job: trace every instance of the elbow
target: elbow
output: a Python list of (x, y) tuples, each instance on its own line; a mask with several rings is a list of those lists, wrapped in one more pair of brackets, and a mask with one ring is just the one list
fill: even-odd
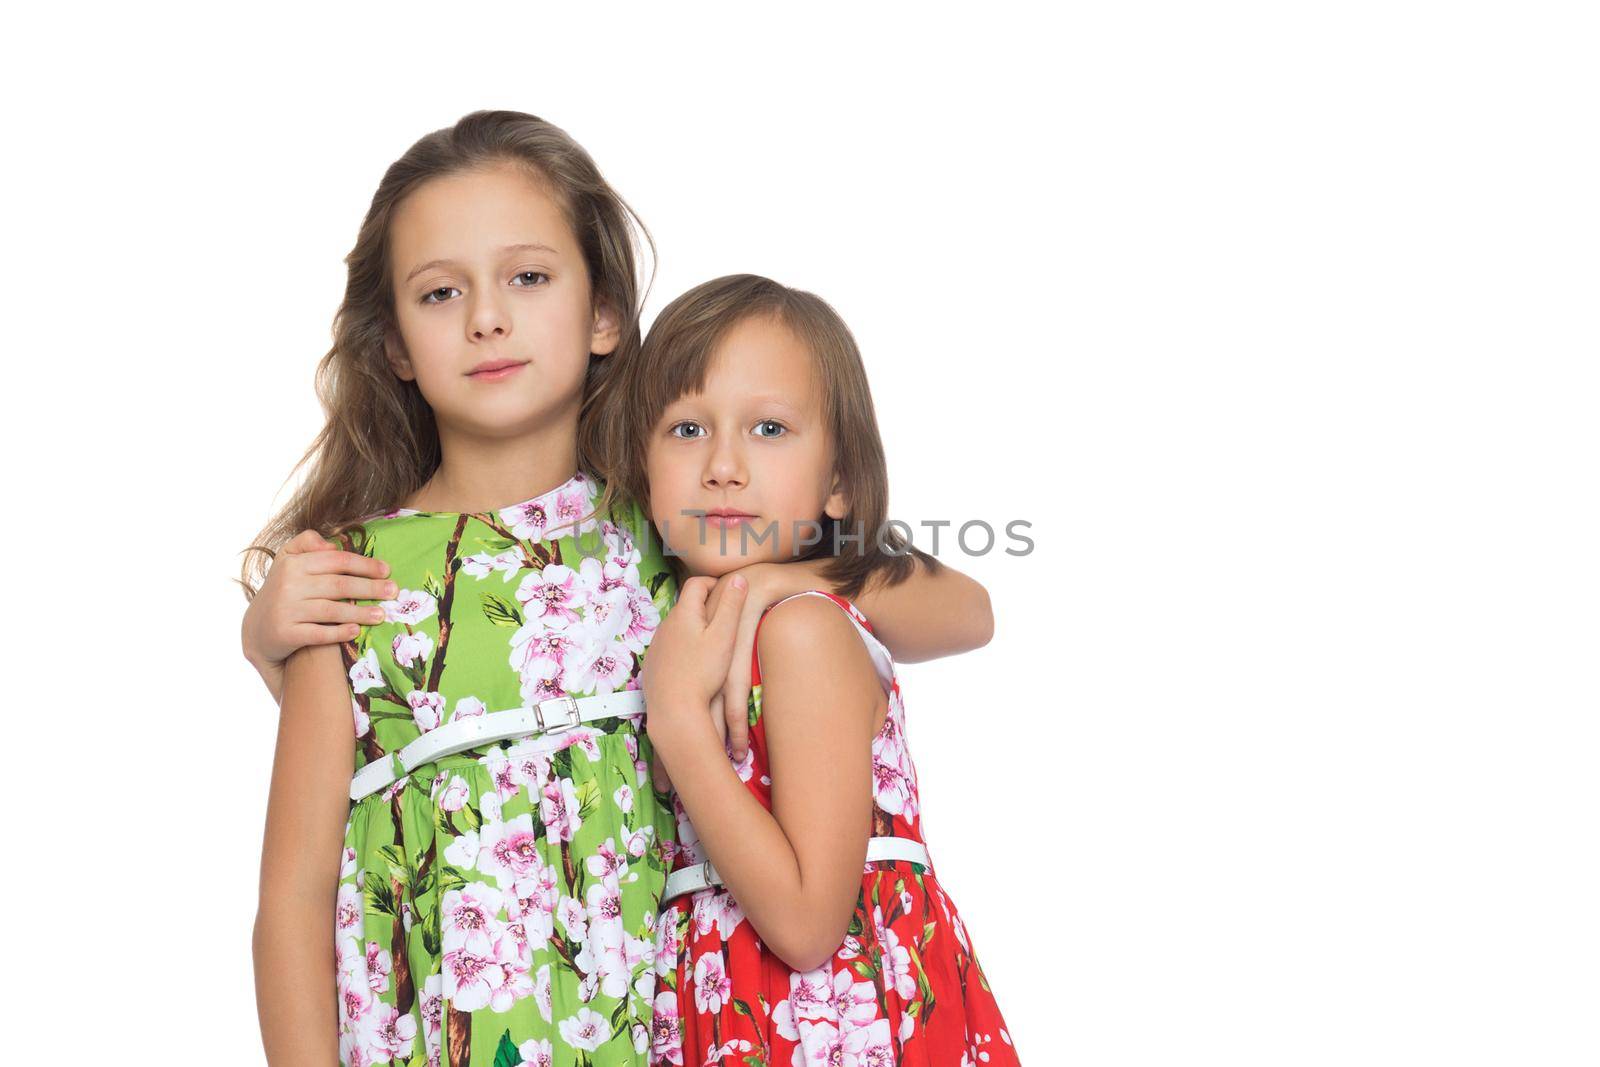
[(819, 940), (799, 938), (785, 946), (767, 945), (793, 971), (801, 973), (815, 970), (824, 965), (840, 947), (842, 940), (829, 943), (824, 946)]
[(984, 647), (992, 640), (994, 633), (994, 618), (990, 598), (986, 588), (979, 584), (976, 591), (973, 615), (973, 628), (970, 636), (973, 649)]
[(767, 947), (795, 972), (805, 972), (817, 969), (827, 963), (842, 946), (848, 927), (848, 912), (844, 920), (834, 923), (818, 923), (813, 915), (802, 915), (800, 921), (785, 929), (774, 931), (776, 936), (770, 939), (763, 939)]

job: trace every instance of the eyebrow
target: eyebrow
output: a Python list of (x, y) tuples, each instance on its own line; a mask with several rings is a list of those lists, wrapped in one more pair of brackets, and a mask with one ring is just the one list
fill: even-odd
[[(556, 249), (537, 243), (521, 243), (504, 246), (500, 251), (501, 255), (516, 252), (540, 252), (552, 255), (559, 255)], [(414, 269), (406, 276), (404, 284), (409, 284), (416, 276), (434, 267), (450, 265), (455, 261), (447, 259), (435, 259), (422, 264)]]

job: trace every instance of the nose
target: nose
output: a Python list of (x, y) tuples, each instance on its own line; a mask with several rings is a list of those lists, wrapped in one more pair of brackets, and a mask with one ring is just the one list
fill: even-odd
[(473, 341), (481, 341), (503, 338), (511, 333), (511, 321), (499, 293), (492, 287), (480, 289), (471, 306), (468, 323), (468, 332)]
[(738, 435), (719, 435), (719, 439), (709, 455), (703, 474), (703, 484), (706, 488), (723, 490), (742, 487), (747, 483), (748, 477), (741, 450), (734, 439)]

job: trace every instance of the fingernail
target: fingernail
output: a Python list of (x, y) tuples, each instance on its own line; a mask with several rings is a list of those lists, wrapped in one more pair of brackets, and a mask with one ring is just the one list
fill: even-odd
[(385, 561), (381, 565), (381, 576), (388, 577), (391, 572), (390, 566)]
[(371, 622), (376, 623), (382, 622), (386, 616), (382, 609), (375, 608), (370, 611), (368, 615)]
[(393, 597), (397, 595), (398, 589), (395, 583), (391, 582), (385, 584), (384, 589), (385, 595), (389, 597)]
[(735, 575), (732, 579), (732, 587), (743, 590), (746, 586), (746, 581), (741, 575)]

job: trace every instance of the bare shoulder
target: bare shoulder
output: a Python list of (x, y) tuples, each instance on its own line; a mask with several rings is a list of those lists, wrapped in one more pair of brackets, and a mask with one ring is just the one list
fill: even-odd
[[(803, 678), (812, 683), (825, 682), (830, 676), (851, 688), (880, 691), (871, 657), (853, 620), (839, 605), (822, 596), (799, 596), (783, 602), (769, 610), (762, 620), (757, 645), (764, 687), (774, 681), (781, 683), (790, 678)], [(827, 671), (819, 674), (817, 668), (826, 666)]]

